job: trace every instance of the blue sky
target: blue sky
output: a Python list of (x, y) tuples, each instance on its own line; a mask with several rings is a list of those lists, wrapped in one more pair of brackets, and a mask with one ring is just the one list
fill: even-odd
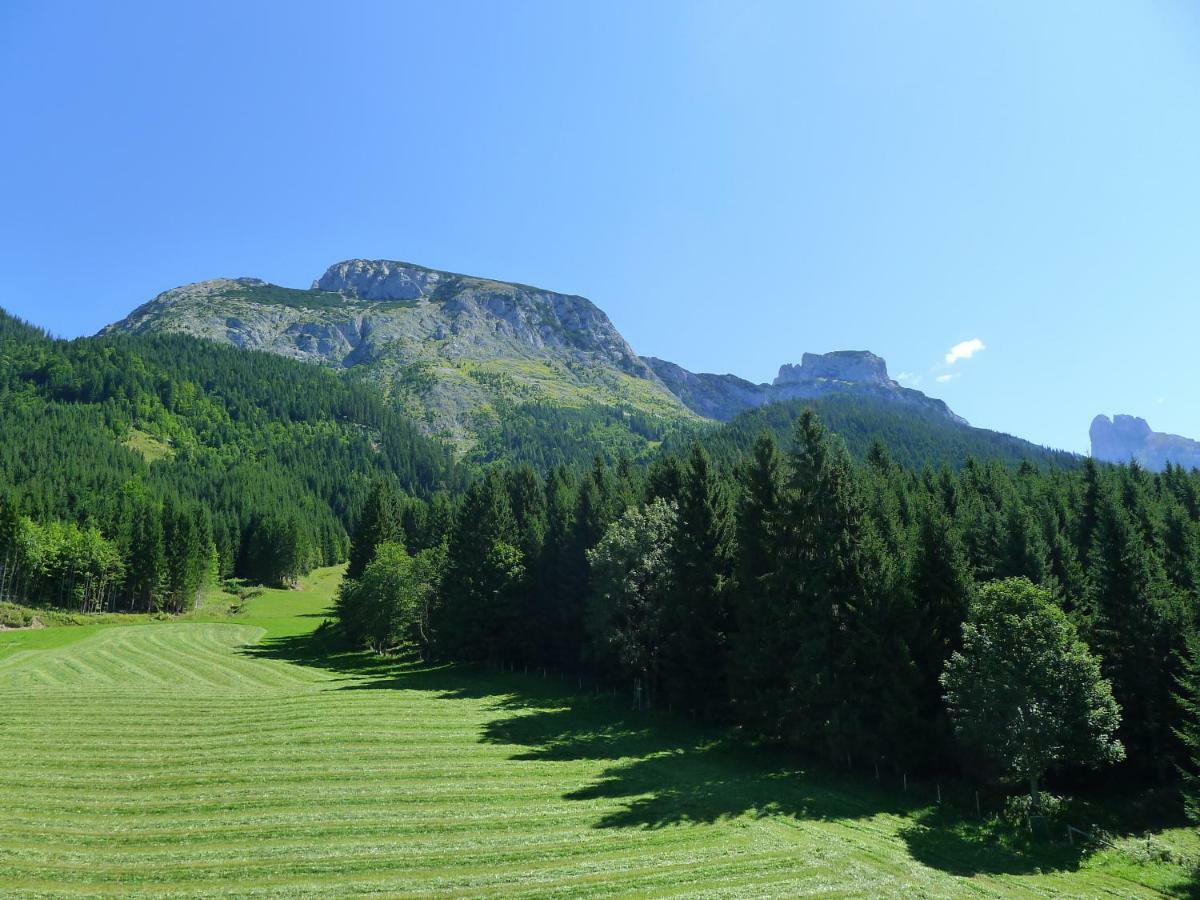
[(250, 275), (305, 288), (330, 263), (353, 256), (394, 258), (585, 294), (606, 310), (638, 351), (692, 367), (764, 380), (805, 351), (868, 349), (973, 422), (1072, 450), (1086, 450), (1088, 422), (1098, 412), (1140, 413), (1156, 428), (1200, 437), (1197, 340), (1200, 326), (1200, 7), (1187, 2), (625, 3), (56, 3), (0, 3), (0, 90), (6, 134), (0, 145), (0, 305), (66, 336), (90, 333), (166, 288), (207, 277)]

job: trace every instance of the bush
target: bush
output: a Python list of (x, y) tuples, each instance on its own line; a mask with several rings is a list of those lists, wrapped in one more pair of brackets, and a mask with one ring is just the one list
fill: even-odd
[(32, 610), (7, 602), (0, 601), (0, 627), (13, 628), (30, 627), (38, 621)]

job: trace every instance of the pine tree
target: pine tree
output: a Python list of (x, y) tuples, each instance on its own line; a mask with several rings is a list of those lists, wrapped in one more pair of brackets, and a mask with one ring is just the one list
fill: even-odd
[(785, 601), (774, 573), (779, 551), (782, 463), (776, 442), (768, 432), (756, 439), (751, 455), (742, 468), (740, 497), (736, 513), (737, 553), (735, 603), (736, 628), (731, 690), (736, 716), (758, 733), (774, 739), (781, 736), (783, 728), (780, 714), (788, 692), (790, 652), (786, 637), (792, 634), (790, 615), (794, 608)]
[(520, 640), (521, 595), (516, 578), (524, 574), (524, 563), (516, 546), (516, 527), (503, 478), (499, 470), (493, 469), (469, 487), (459, 512), (449, 546), (438, 633), (442, 648), (452, 655), (474, 660), (511, 658)]
[(1114, 695), (1124, 711), (1121, 736), (1128, 752), (1130, 764), (1144, 773), (1164, 776), (1168, 767), (1172, 710), (1170, 694), (1173, 660), (1168, 589), (1161, 562), (1143, 542), (1141, 529), (1132, 523), (1121, 503), (1108, 491), (1102, 495), (1088, 576), (1086, 632), (1089, 644), (1101, 658), (1105, 675), (1111, 680)]
[(728, 657), (733, 623), (728, 586), (732, 565), (731, 522), (727, 500), (706, 452), (697, 444), (683, 473), (674, 537), (671, 543), (672, 586), (668, 611), (666, 656), (668, 663), (667, 692), (671, 703), (710, 719), (723, 710), (728, 695), (727, 678)]
[(932, 745), (944, 747), (949, 734), (943, 706), (940, 679), (947, 659), (960, 647), (963, 623), (967, 617), (975, 587), (957, 530), (938, 504), (927, 502), (920, 507), (907, 579), (919, 623), (914, 635), (913, 654), (919, 682), (917, 701), (923, 719), (930, 729), (929, 739)]
[(1179, 768), (1182, 777), (1185, 806), (1189, 818), (1200, 826), (1200, 634), (1192, 634), (1188, 640), (1177, 680), (1178, 691), (1176, 695), (1180, 723), (1174, 732), (1183, 747), (1183, 756)]
[(404, 533), (400, 497), (395, 485), (390, 479), (381, 479), (375, 483), (367, 499), (352, 538), (350, 558), (345, 577), (352, 579), (360, 578), (379, 544), (403, 539)]

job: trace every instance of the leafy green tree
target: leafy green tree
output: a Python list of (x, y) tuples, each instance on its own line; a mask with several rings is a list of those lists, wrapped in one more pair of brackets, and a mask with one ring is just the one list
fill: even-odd
[(335, 605), (335, 611), (342, 628), (353, 643), (364, 644), (377, 652), (393, 649), (404, 640), (413, 640), (418, 637), (422, 599), (420, 583), (416, 576), (413, 560), (399, 541), (388, 541), (377, 545), (374, 557), (365, 568), (360, 579), (347, 579), (342, 583)]
[(677, 524), (677, 515), (673, 503), (659, 498), (642, 507), (632, 507), (610, 526), (597, 546), (588, 552), (592, 583), (587, 612), (587, 625), (593, 657), (601, 667), (637, 684), (647, 705), (654, 705), (659, 695), (664, 637), (664, 620), (671, 583), (670, 555)]
[(1016, 578), (982, 585), (963, 630), (962, 647), (949, 658), (942, 680), (949, 712), (958, 736), (967, 747), (979, 751), (1007, 775), (1028, 782), (1033, 807), (1040, 807), (1039, 786), (1047, 771), (1059, 764), (1098, 766), (1120, 761), (1125, 750), (1116, 736), (1121, 711), (1096, 661), (1050, 593), (1025, 579)]

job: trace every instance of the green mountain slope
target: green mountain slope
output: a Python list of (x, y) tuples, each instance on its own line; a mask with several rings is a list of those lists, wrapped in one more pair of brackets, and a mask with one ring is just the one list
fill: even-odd
[[(759, 434), (769, 432), (785, 445), (789, 442), (792, 428), (804, 409), (813, 408), (826, 426), (844, 440), (851, 454), (863, 460), (876, 439), (884, 445), (897, 463), (912, 468), (946, 465), (958, 469), (970, 458), (1017, 464), (1025, 460), (1039, 464), (1073, 466), (1081, 460), (1077, 455), (1042, 447), (1013, 436), (971, 426), (960, 420), (949, 419), (937, 412), (896, 405), (883, 399), (844, 394), (771, 403), (740, 413), (727, 424), (702, 431), (698, 437), (716, 459), (730, 463), (749, 451)], [(682, 452), (695, 435), (667, 440), (665, 450)]]
[(0, 496), (13, 498), (25, 514), (38, 521), (62, 520), (97, 527), (106, 537), (128, 548), (133, 511), (143, 499), (198, 505), (206, 510), (223, 572), (246, 570), (258, 532), (272, 521), (288, 523), (296, 529), (303, 566), (344, 560), (349, 527), (376, 477), (392, 474), (410, 494), (427, 496), (441, 487), (455, 488), (460, 476), (449, 451), (380, 399), (374, 390), (337, 377), (327, 370), (264, 353), (251, 353), (181, 335), (110, 336), (59, 341), (0, 312)]
[[(352, 260), (332, 266), (308, 291), (283, 288), (254, 279), (220, 279), (169, 290), (104, 330), (109, 334), (181, 333), (318, 363), (380, 388), (384, 396), (411, 415), (428, 433), (449, 439), (460, 449), (488, 459), (515, 422), (538, 418), (544, 409), (571, 410), (578, 423), (598, 417), (597, 433), (614, 413), (647, 420), (655, 437), (677, 423), (697, 419), (658, 379), (613, 326), (606, 315), (585, 298), (389, 261)], [(653, 438), (628, 441), (625, 449), (646, 450)], [(592, 437), (590, 426), (579, 437)]]

